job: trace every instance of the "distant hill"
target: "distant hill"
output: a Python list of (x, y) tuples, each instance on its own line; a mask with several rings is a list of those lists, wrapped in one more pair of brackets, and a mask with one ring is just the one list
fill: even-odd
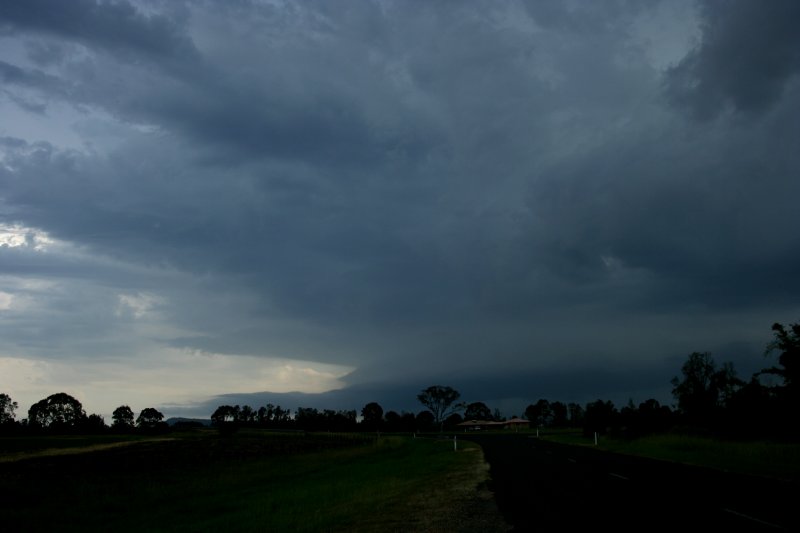
[(178, 417), (173, 417), (166, 420), (166, 423), (170, 426), (175, 426), (177, 425), (190, 427), (211, 426), (211, 419), (190, 418)]

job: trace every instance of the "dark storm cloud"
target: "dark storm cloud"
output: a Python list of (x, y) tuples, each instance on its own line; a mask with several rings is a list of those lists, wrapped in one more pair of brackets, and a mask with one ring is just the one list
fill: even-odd
[[(78, 101), (97, 104), (134, 121), (152, 122), (207, 144), (192, 155), (198, 163), (190, 173), (179, 168), (183, 156), (144, 143), (105, 161), (74, 154), (36, 150), (36, 158), (14, 164), (19, 178), (7, 196), (34, 213), (56, 220), (60, 235), (119, 249), (120, 254), (159, 253), (182, 268), (230, 272), (262, 287), (291, 314), (325, 317), (360, 316), (375, 320), (469, 314), (475, 309), (516, 314), (534, 311), (543, 302), (618, 289), (611, 270), (620, 266), (644, 280), (653, 272), (707, 283), (740, 266), (739, 244), (726, 219), (753, 212), (752, 195), (729, 199), (724, 189), (732, 183), (747, 188), (754, 182), (735, 166), (754, 168), (773, 155), (756, 139), (757, 156), (742, 155), (714, 178), (705, 177), (710, 165), (668, 137), (684, 133), (676, 128), (644, 141), (596, 129), (592, 122), (626, 112), (625, 90), (638, 91), (649, 82), (645, 70), (614, 65), (619, 46), (611, 28), (630, 22), (619, 9), (594, 14), (576, 11), (542, 15), (540, 6), (530, 10), (551, 31), (566, 27), (575, 33), (558, 71), (569, 80), (556, 93), (519, 66), (525, 50), (548, 46), (511, 33), (499, 40), (492, 24), (471, 16), (471, 9), (429, 10), (425, 16), (456, 21), (452, 30), (425, 33), (417, 25), (420, 17), (397, 7), (389, 14), (412, 24), (422, 48), (407, 59), (408, 72), (423, 94), (445, 111), (439, 120), (416, 108), (405, 118), (384, 110), (372, 113), (358, 97), (385, 99), (384, 93), (399, 96), (381, 70), (347, 64), (347, 53), (365, 55), (363, 45), (376, 46), (390, 60), (401, 30), (372, 7), (324, 12), (328, 22), (314, 29), (337, 45), (315, 60), (301, 31), (311, 16), (288, 17), (290, 31), (282, 31), (282, 54), (262, 47), (268, 64), (284, 73), (217, 77), (215, 70), (199, 67), (178, 80), (169, 76), (148, 78), (155, 83), (113, 88), (95, 77), (72, 79)], [(521, 138), (543, 151), (549, 148), (535, 119), (548, 105), (572, 109), (586, 133), (604, 136), (597, 147), (543, 168), (533, 180), (514, 167), (543, 165), (525, 152)], [(506, 212), (503, 198), (496, 209), (481, 205), (480, 197), (516, 174), (511, 195), (527, 194), (529, 201)], [(21, 84), (58, 87), (54, 77), (7, 65), (8, 79)], [(788, 196), (781, 168), (752, 187), (771, 182), (778, 203)], [(165, 47), (184, 33), (174, 22), (154, 25)], [(720, 159), (730, 156), (731, 143), (705, 140)], [(241, 173), (222, 167), (229, 148), (234, 148)], [(36, 24), (74, 39), (78, 35), (45, 21)], [(580, 93), (584, 80), (593, 82), (590, 101)], [(145, 16), (138, 14), (122, 19), (149, 27)], [(52, 176), (48, 188), (38, 188), (35, 176)], [(105, 47), (109, 42), (91, 33), (85, 40)], [(377, 128), (375, 120), (388, 117), (390, 129)], [(651, 163), (671, 159), (669, 171)], [(329, 83), (344, 68), (343, 84)], [(777, 150), (773, 168), (788, 156)], [(262, 22), (276, 22), (275, 14), (263, 14)], [(200, 201), (214, 217), (201, 217)], [(287, 53), (305, 66), (298, 72)], [(81, 203), (84, 209), (71, 215), (71, 205)], [(298, 84), (280, 87), (286, 77)], [(485, 64), (496, 65), (487, 78)], [(295, 167), (280, 161), (303, 161)], [(94, 222), (106, 219), (101, 231)], [(474, 37), (463, 43), (465, 31)]]
[[(143, 54), (161, 60), (166, 57), (195, 57), (196, 51), (193, 44), (183, 31), (181, 25), (167, 17), (159, 15), (147, 15), (127, 1), (79, 0), (64, 2), (56, 0), (31, 0), (23, 2), (5, 2), (0, 17), (0, 22), (5, 26), (25, 31), (30, 30), (78, 41), (92, 47), (109, 48), (126, 53)], [(56, 49), (51, 46), (46, 58), (54, 58)], [(37, 48), (36, 52), (41, 58), (44, 48)]]
[(701, 43), (669, 72), (666, 80), (668, 95), (673, 102), (687, 108), (699, 119), (713, 118), (729, 106), (744, 113), (755, 113), (769, 108), (781, 97), (787, 84), (800, 73), (800, 33), (796, 30), (800, 17), (800, 4), (791, 0), (780, 0), (769, 2), (755, 2), (747, 0), (737, 0), (725, 2), (709, 1), (700, 3), (703, 19)]
[(37, 70), (26, 70), (0, 60), (0, 78), (4, 84), (20, 85), (24, 87), (36, 89), (44, 92), (67, 96), (68, 92), (65, 88), (63, 81), (56, 77)]
[[(65, 147), (46, 133), (25, 135), (6, 125), (0, 169), (0, 223), (44, 230), (70, 253), (45, 255), (20, 247), (1, 250), (4, 273), (76, 284), (64, 301), (97, 282), (95, 315), (105, 314), (110, 331), (120, 293), (151, 292), (162, 297), (158, 320), (175, 329), (152, 336), (163, 346), (354, 366), (348, 385), (443, 382), (449, 376), (477, 391), (483, 375), (492, 396), (538, 390), (563, 400), (635, 387), (636, 375), (653, 390), (668, 358), (738, 342), (757, 346), (773, 321), (791, 319), (799, 296), (793, 275), (800, 267), (797, 209), (800, 129), (788, 34), (776, 28), (771, 45), (759, 31), (753, 38), (771, 69), (755, 64), (742, 80), (731, 75), (732, 32), (756, 2), (712, 17), (716, 4), (705, 7), (701, 44), (666, 72), (649, 60), (652, 43), (634, 37), (643, 17), (657, 17), (665, 3), (392, 3), (159, 3), (21, 2), (3, 16), (3, 38), (22, 40), (0, 58), (5, 108), (42, 123), (74, 124), (81, 146)], [(665, 83), (674, 102), (705, 110), (705, 99), (726, 100), (760, 119), (746, 126), (724, 113), (715, 121), (689, 121), (663, 100)], [(74, 337), (62, 326), (53, 330), (50, 346)], [(583, 379), (596, 371), (604, 387), (590, 388)], [(752, 20), (772, 21), (771, 6)], [(42, 318), (63, 322), (66, 312)]]
[[(424, 180), (407, 161), (426, 156), (415, 148), (436, 132), (422, 130), (428, 121), (417, 113), (398, 122), (390, 111), (388, 133), (374, 127), (369, 134), (356, 94), (329, 93), (327, 81), (314, 88), (314, 80), (328, 80), (333, 74), (321, 63), (318, 69), (304, 70), (300, 79), (310, 76), (308, 97), (267, 89), (265, 94), (241, 84), (229, 91), (212, 83), (196, 83), (199, 93), (181, 86), (181, 94), (174, 93), (170, 83), (157, 93), (126, 97), (108, 87), (90, 88), (79, 79), (81, 101), (107, 105), (109, 110), (147, 121), (154, 119), (216, 144), (211, 151), (232, 145), (258, 157), (269, 155), (337, 165), (310, 171), (310, 182), (291, 168), (273, 170), (269, 165), (255, 171), (262, 176), (228, 176), (218, 182), (211, 170), (203, 185), (213, 203), (225, 198), (225, 209), (212, 209), (217, 216), (207, 224), (190, 214), (194, 226), (178, 233), (168, 219), (160, 228), (154, 247), (171, 246), (187, 259), (171, 257), (185, 267), (196, 264), (209, 269), (209, 262), (192, 256), (194, 238), (202, 240), (203, 248), (227, 249), (225, 268), (233, 270), (267, 264), (274, 272), (275, 292), (285, 305), (304, 311), (335, 315), (349, 280), (363, 285), (362, 295), (372, 294), (375, 301), (394, 295), (393, 309), (412, 313), (419, 291), (407, 290), (437, 285), (449, 269), (444, 259), (428, 257), (437, 243), (418, 242), (425, 225), (423, 219), (408, 225), (405, 205), (420, 202), (427, 217), (431, 203), (414, 193), (414, 181)], [(92, 242), (97, 234), (110, 233), (121, 246), (136, 245), (119, 238), (149, 228), (157, 222), (160, 200), (144, 200), (151, 189), (163, 194), (176, 218), (181, 218), (180, 190), (166, 191), (158, 178), (165, 171), (154, 167), (129, 175), (111, 177), (111, 169), (76, 154), (59, 154), (39, 151), (34, 166), (20, 161), (17, 174), (58, 176), (51, 187), (39, 190), (29, 179), (17, 179), (18, 186), (31, 188), (19, 192), (18, 203), (40, 194), (27, 208), (36, 213), (36, 202), (48, 203), (47, 198), (60, 198), (62, 203), (39, 210), (43, 217), (61, 217), (58, 233)], [(237, 186), (252, 189), (273, 201), (241, 210), (230, 219), (224, 214), (238, 202), (252, 203), (255, 199), (238, 197)], [(330, 265), (331, 255), (340, 256), (344, 273), (322, 274), (320, 264)], [(99, 233), (91, 223), (106, 213), (118, 213)], [(86, 209), (73, 215), (67, 213), (71, 198), (80, 198)], [(372, 168), (348, 171), (355, 161), (373, 159)], [(243, 227), (265, 245), (247, 247)], [(410, 235), (397, 240), (393, 235), (404, 225)], [(348, 59), (340, 54), (331, 57), (341, 68)], [(376, 312), (368, 303), (360, 305), (363, 315)], [(136, 102), (138, 107), (114, 107), (124, 100)], [(139, 198), (141, 204), (126, 210), (120, 204), (135, 204)], [(444, 285), (463, 285), (453, 277)], [(92, 201), (91, 193), (98, 192), (98, 204)], [(268, 204), (274, 213), (261, 215)], [(385, 204), (377, 208), (374, 194)], [(387, 158), (399, 167), (386, 167)], [(435, 203), (442, 190), (433, 190)], [(338, 101), (347, 103), (340, 114)], [(381, 81), (377, 89), (389, 88)], [(245, 81), (234, 78), (228, 84)], [(211, 267), (219, 260), (212, 256)]]
[[(321, 38), (333, 40), (338, 46), (326, 48), (305, 36), (306, 9), (289, 9), (287, 14), (277, 14), (273, 10), (248, 5), (253, 21), (236, 21), (257, 32), (260, 22), (271, 26), (264, 36), (254, 35), (253, 40), (229, 51), (262, 66), (255, 69), (230, 70), (209, 56), (203, 58), (185, 32), (185, 20), (159, 15), (144, 15), (130, 4), (84, 2), (18, 4), (3, 16), (9, 26), (21, 32), (29, 30), (83, 44), (92, 55), (88, 60), (78, 60), (61, 78), (13, 65), (3, 64), (4, 81), (46, 91), (48, 87), (65, 86), (50, 96), (65, 98), (77, 104), (96, 105), (132, 123), (155, 123), (222, 148), (234, 149), (234, 159), (244, 151), (247, 157), (266, 156), (299, 159), (318, 159), (338, 166), (382, 158), (387, 155), (424, 150), (434, 132), (429, 121), (417, 114), (416, 120), (396, 120), (403, 103), (388, 100), (390, 88), (381, 77), (381, 70), (365, 64), (365, 51), (352, 36), (343, 35), (338, 28), (320, 28)], [(63, 50), (53, 43), (34, 43), (28, 45), (29, 53), (38, 62), (43, 62), (42, 50)], [(381, 101), (379, 116), (368, 116), (360, 99)], [(140, 59), (165, 67), (159, 75), (139, 64)], [(121, 82), (134, 76), (142, 78), (138, 83)], [(362, 57), (348, 57), (351, 51)], [(227, 156), (226, 165), (235, 160)], [(232, 15), (241, 16), (234, 8)]]
[(565, 30), (583, 35), (593, 33), (607, 31), (611, 28), (619, 29), (625, 27), (637, 13), (657, 5), (658, 1), (650, 1), (632, 2), (625, 0), (612, 0), (601, 4), (583, 5), (555, 0), (525, 0), (523, 4), (528, 13), (537, 25), (548, 29)]
[(29, 41), (26, 45), (27, 57), (31, 59), (34, 63), (40, 66), (47, 66), (61, 63), (67, 56), (70, 52), (70, 47), (66, 46), (61, 43), (36, 41)]
[[(796, 102), (786, 102), (779, 108), (782, 112), (749, 130), (732, 128), (723, 135), (712, 127), (685, 134), (680, 130), (644, 132), (636, 141), (627, 138), (612, 140), (593, 153), (561, 163), (538, 188), (531, 200), (534, 209), (545, 221), (546, 234), (541, 237), (552, 267), (578, 282), (599, 281), (617, 267), (648, 274), (647, 288), (656, 292), (644, 304), (649, 307), (669, 302), (700, 303), (724, 307), (795, 299), (794, 291), (785, 292), (790, 273), (800, 267), (797, 236), (787, 233), (792, 203), (800, 188), (792, 176), (799, 162), (796, 154), (773, 140), (773, 131), (797, 139), (800, 130), (786, 118), (797, 112)], [(607, 265), (600, 259), (605, 256), (612, 261)]]
[[(327, 168), (324, 179), (315, 169), (310, 180), (298, 180), (293, 169), (278, 180), (269, 165), (261, 168), (266, 181), (231, 175), (215, 186), (203, 179), (205, 189), (220, 205), (214, 221), (195, 220), (193, 228), (178, 231), (162, 223), (155, 246), (190, 252), (184, 259), (172, 257), (184, 268), (193, 263), (233, 271), (264, 265), (278, 281), (269, 291), (292, 313), (340, 316), (345, 293), (352, 296), (345, 307), (354, 314), (375, 317), (446, 313), (448, 307), (458, 314), (472, 306), (511, 306), (512, 313), (523, 311), (531, 289), (541, 296), (541, 286), (521, 287), (518, 278), (504, 276), (513, 268), (522, 277), (528, 269), (516, 265), (546, 265), (566, 279), (606, 281), (609, 273), (602, 256), (617, 253), (634, 268), (665, 271), (703, 268), (702, 280), (710, 278), (710, 265), (698, 263), (698, 249), (725, 245), (717, 242), (695, 242), (696, 249), (671, 246), (674, 219), (687, 226), (679, 234), (704, 233), (713, 241), (713, 227), (702, 208), (708, 198), (691, 190), (693, 178), (668, 181), (672, 177), (650, 178), (659, 170), (648, 167), (647, 149), (664, 158), (664, 146), (631, 148), (629, 140), (623, 149), (641, 154), (635, 162), (617, 159), (612, 142), (569, 163), (580, 168), (567, 175), (552, 180), (553, 192), (549, 199), (546, 187), (534, 191), (557, 210), (550, 212), (534, 198), (534, 216), (544, 220), (547, 235), (537, 251), (519, 252), (525, 241), (536, 237), (523, 225), (535, 223), (530, 217), (502, 224), (517, 234), (507, 246), (513, 255), (505, 258), (492, 225), (501, 222), (495, 213), (480, 215), (467, 211), (456, 217), (456, 248), (446, 256), (441, 249), (443, 235), (426, 236), (422, 228), (411, 227), (408, 239), (397, 235), (397, 228), (407, 223), (405, 202), (420, 205), (422, 217), (434, 217), (435, 200), (424, 193), (440, 194), (447, 187), (472, 186), (475, 175), (465, 171), (460, 182), (442, 176), (433, 191), (413, 190), (413, 181), (423, 178), (424, 172), (401, 177), (379, 157), (366, 172), (342, 172), (363, 154), (385, 154), (387, 149), (374, 141), (363, 119), (347, 120), (364, 114), (351, 97), (340, 94), (327, 98), (324, 85), (310, 94), (317, 106), (292, 105), (292, 95), (267, 91), (267, 107), (272, 100), (278, 114), (251, 109), (257, 92), (227, 91), (211, 83), (211, 88), (177, 96), (169, 91), (131, 99), (150, 102), (140, 116), (145, 119), (158, 118), (193, 135), (224, 145), (231, 144), (250, 152), (320, 161), (316, 156), (325, 151), (338, 165)], [(115, 235), (139, 235), (160, 221), (158, 202), (148, 208), (142, 207), (151, 190), (165, 190), (145, 173), (160, 174), (155, 167), (118, 181), (142, 183), (139, 194), (127, 184), (123, 202), (138, 204), (136, 213), (127, 210), (113, 221)], [(229, 186), (252, 187), (282, 201), (267, 216), (255, 214), (265, 206), (256, 204), (233, 217), (224, 214), (236, 203), (252, 201), (224, 191)], [(380, 212), (369, 205), (376, 197), (359, 197), (360, 189), (369, 182), (376, 194), (395, 192), (386, 187), (389, 179), (401, 179), (412, 191), (402, 205), (382, 196)], [(84, 181), (87, 175), (97, 174), (96, 183), (107, 170), (75, 167), (76, 156), (57, 156), (58, 172)], [(87, 212), (85, 225), (79, 222), (78, 231), (89, 234), (92, 220), (121, 206), (100, 205), (100, 213)], [(486, 155), (498, 151), (490, 162), (495, 166), (506, 149), (480, 134)], [(198, 259), (194, 239), (200, 245), (226, 251), (222, 258)], [(415, 67), (416, 76), (436, 91), (444, 79)], [(439, 64), (453, 58), (445, 36), (434, 41), (442, 51)], [(323, 180), (335, 180), (343, 199), (332, 202)], [(460, 83), (454, 94), (472, 101), (471, 90), (482, 90), (479, 84), (468, 90)], [(181, 206), (177, 189), (167, 196), (178, 219)], [(470, 246), (458, 246), (462, 231), (474, 225)], [(653, 186), (676, 200), (659, 203), (660, 194), (647, 190)], [(679, 159), (689, 148), (665, 148)], [(508, 47), (503, 44), (488, 55), (500, 58)], [(320, 272), (320, 264), (327, 270), (339, 260), (342, 271)], [(573, 235), (568, 232), (585, 230), (609, 235)], [(244, 246), (252, 236), (267, 246)], [(628, 180), (629, 175), (641, 176), (642, 186)], [(594, 169), (605, 158), (604, 176)], [(468, 68), (454, 70), (470, 81)], [(558, 199), (570, 189), (573, 200)], [(326, 228), (318, 222), (326, 218), (334, 223)], [(338, 113), (336, 101), (349, 102)], [(469, 142), (468, 138), (455, 137), (449, 142)], [(222, 98), (226, 92), (243, 97)], [(514, 69), (504, 74), (514, 80)], [(696, 212), (696, 221), (685, 215)], [(557, 102), (565, 96), (549, 96)], [(388, 309), (380, 302), (392, 302)], [(703, 170), (689, 169), (695, 175)]]
[(2, 136), (0, 139), (0, 145), (7, 148), (14, 149), (22, 148), (28, 146), (28, 143), (23, 139), (7, 136)]

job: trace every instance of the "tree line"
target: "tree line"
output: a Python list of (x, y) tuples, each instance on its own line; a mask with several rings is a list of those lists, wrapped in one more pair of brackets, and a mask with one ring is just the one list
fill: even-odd
[[(584, 405), (541, 399), (527, 406), (523, 414), (532, 427), (574, 428), (583, 430), (586, 435), (610, 433), (621, 437), (634, 437), (676, 429), (735, 438), (800, 438), (800, 428), (795, 420), (800, 409), (800, 322), (786, 326), (776, 323), (772, 325), (773, 340), (767, 344), (764, 356), (777, 354), (777, 364), (754, 373), (747, 382), (739, 378), (731, 362), (718, 364), (709, 352), (692, 352), (680, 369), (680, 375), (671, 380), (673, 397), (677, 402), (675, 406), (662, 405), (658, 400), (652, 398), (636, 405), (631, 399), (623, 408), (617, 408), (611, 401), (599, 399)], [(428, 410), (437, 428), (454, 430), (465, 420), (500, 422), (507, 420), (496, 410), (491, 410), (484, 402), (458, 403), (460, 394), (452, 388), (436, 385), (423, 390), (417, 398)]]
[[(67, 393), (61, 392), (49, 396), (33, 404), (28, 411), (28, 417), (19, 422), (15, 420), (18, 403), (14, 401), (6, 393), (0, 393), (0, 431), (7, 433), (14, 432), (43, 433), (81, 433), (85, 434), (102, 433), (109, 429), (103, 417), (97, 414), (87, 415), (80, 401)], [(136, 431), (145, 432), (162, 432), (168, 429), (167, 424), (163, 421), (164, 415), (155, 408), (149, 407), (142, 410), (136, 418), (130, 406), (122, 405), (113, 410), (111, 430), (123, 433)]]
[[(692, 352), (680, 369), (680, 375), (671, 380), (672, 394), (677, 403), (674, 407), (663, 405), (655, 399), (649, 399), (637, 405), (631, 400), (623, 408), (617, 408), (611, 401), (599, 399), (584, 405), (541, 399), (527, 406), (523, 414), (532, 427), (579, 428), (587, 435), (608, 433), (623, 437), (634, 437), (676, 429), (733, 438), (800, 438), (800, 428), (796, 422), (800, 406), (800, 322), (786, 326), (775, 322), (772, 327), (774, 339), (766, 345), (765, 356), (777, 353), (777, 364), (754, 373), (747, 382), (739, 378), (731, 362), (718, 364), (709, 352)], [(504, 421), (504, 417), (481, 402), (458, 404), (452, 390), (444, 394), (439, 389), (429, 388), (418, 399), (435, 413), (442, 413), (436, 418), (443, 428), (453, 429), (464, 420)]]
[[(524, 415), (533, 427), (580, 428), (586, 435), (610, 433), (617, 436), (634, 437), (676, 429), (733, 438), (800, 438), (800, 428), (796, 422), (800, 406), (800, 322), (786, 326), (775, 322), (772, 327), (774, 339), (766, 345), (765, 355), (777, 354), (777, 364), (754, 373), (747, 381), (739, 378), (732, 363), (728, 362), (718, 364), (709, 352), (692, 352), (680, 368), (680, 375), (671, 380), (672, 394), (676, 402), (674, 407), (662, 405), (655, 399), (649, 399), (637, 405), (631, 400), (623, 408), (617, 408), (611, 401), (599, 399), (584, 405), (542, 399), (526, 408)], [(504, 419), (479, 402), (466, 405), (463, 419), (499, 421)], [(445, 427), (460, 423), (462, 417), (452, 413), (444, 422)]]
[[(777, 364), (754, 373), (747, 382), (738, 378), (732, 363), (718, 364), (708, 352), (691, 353), (671, 382), (676, 406), (663, 405), (653, 398), (636, 405), (632, 401), (618, 409), (612, 402), (599, 399), (584, 405), (541, 399), (527, 406), (523, 415), (533, 427), (580, 428), (587, 434), (608, 433), (629, 437), (670, 430), (676, 427), (734, 437), (800, 437), (800, 430), (795, 422), (800, 402), (800, 323), (784, 326), (777, 323), (772, 326), (774, 338), (766, 347), (765, 354), (778, 353)], [(361, 410), (360, 421), (355, 410), (336, 410), (301, 407), (294, 411), (270, 404), (260, 407), (221, 405), (211, 414), (211, 423), (223, 431), (232, 431), (242, 427), (340, 432), (359, 431), (412, 432), (454, 430), (463, 422), (473, 420), (501, 422), (507, 419), (496, 409), (492, 410), (483, 402), (459, 403), (460, 393), (449, 386), (433, 385), (421, 391), (416, 398), (426, 408), (417, 413), (385, 411), (377, 402), (369, 402)], [(27, 420), (15, 421), (16, 403), (6, 394), (0, 394), (0, 431), (26, 430), (36, 432), (101, 432), (109, 429), (100, 415), (86, 413), (78, 400), (62, 392), (47, 397), (30, 407)], [(162, 413), (154, 408), (143, 409), (136, 418), (130, 407), (123, 405), (113, 411), (111, 429), (119, 432), (136, 431), (155, 432), (168, 430)]]
[(268, 404), (257, 409), (246, 405), (220, 405), (211, 415), (211, 424), (227, 434), (242, 428), (282, 429), (336, 432), (364, 431), (411, 432), (432, 431), (436, 428), (433, 414), (426, 410), (416, 414), (412, 413), (389, 411), (385, 413), (382, 407), (376, 402), (369, 402), (360, 411), (360, 419), (356, 410), (346, 410), (318, 409), (310, 407), (299, 407), (293, 414), (290, 410)]
[(709, 352), (692, 352), (680, 368), (680, 374), (671, 380), (672, 394), (677, 403), (675, 409), (660, 405), (653, 399), (637, 406), (631, 402), (618, 411), (611, 402), (596, 401), (586, 406), (583, 426), (585, 432), (613, 433), (625, 436), (635, 436), (677, 428), (698, 433), (734, 438), (800, 438), (800, 428), (796, 423), (800, 399), (800, 322), (786, 326), (775, 322), (772, 327), (774, 339), (766, 345), (765, 355), (777, 354), (777, 364), (754, 373), (748, 380), (739, 379), (732, 362), (717, 363)]

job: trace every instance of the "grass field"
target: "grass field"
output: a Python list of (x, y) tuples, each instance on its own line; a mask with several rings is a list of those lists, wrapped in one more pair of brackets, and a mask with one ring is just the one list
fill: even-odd
[(140, 442), (165, 440), (165, 437), (150, 437), (142, 435), (96, 435), (94, 436), (68, 436), (8, 437), (0, 438), (0, 463), (13, 462), (24, 459), (60, 455), (70, 455), (130, 445)]
[[(165, 441), (149, 441), (68, 456), (53, 455), (0, 463), (0, 512), (7, 531), (85, 531), (89, 530), (140, 531), (335, 531), (448, 530), (473, 499), (488, 474), (478, 446), (462, 442), (454, 453), (452, 442), (402, 437), (376, 438), (350, 435), (285, 435), (251, 432), (227, 438), (200, 432)], [(7, 442), (0, 449), (15, 448)], [(91, 449), (95, 442), (83, 442)]]
[[(800, 445), (793, 443), (758, 441), (725, 441), (716, 439), (678, 434), (661, 434), (629, 440), (618, 439), (601, 436), (598, 443), (599, 449), (620, 453), (630, 454), (748, 474), (786, 479), (800, 480)], [(576, 432), (548, 432), (542, 434), (542, 438), (567, 444), (593, 446), (593, 439), (587, 438)]]

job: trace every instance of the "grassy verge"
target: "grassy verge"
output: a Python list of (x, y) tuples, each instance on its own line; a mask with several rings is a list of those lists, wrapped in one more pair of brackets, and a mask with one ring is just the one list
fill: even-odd
[[(628, 440), (600, 437), (597, 448), (604, 450), (702, 466), (746, 474), (788, 479), (800, 480), (800, 444), (758, 441), (741, 442), (675, 434), (663, 434)], [(543, 434), (544, 439), (567, 444), (593, 446), (593, 439), (584, 437), (578, 433)]]
[[(345, 442), (325, 437), (260, 435), (220, 439), (208, 437), (162, 442), (153, 442), (76, 456), (35, 459), (0, 465), (0, 508), (6, 524), (24, 526), (25, 530), (214, 531), (322, 531), (366, 531), (451, 529), (441, 521), (475, 495), (476, 486), (485, 479), (486, 471), (479, 448), (470, 443), (461, 443), (459, 452), (453, 452), (452, 443), (396, 437)], [(266, 455), (260, 446), (266, 442)]]
[(6, 436), (0, 437), (0, 460), (7, 456), (14, 454), (29, 454), (44, 450), (60, 450), (86, 447), (123, 442), (135, 442), (147, 438), (141, 435), (89, 435), (61, 436)]

